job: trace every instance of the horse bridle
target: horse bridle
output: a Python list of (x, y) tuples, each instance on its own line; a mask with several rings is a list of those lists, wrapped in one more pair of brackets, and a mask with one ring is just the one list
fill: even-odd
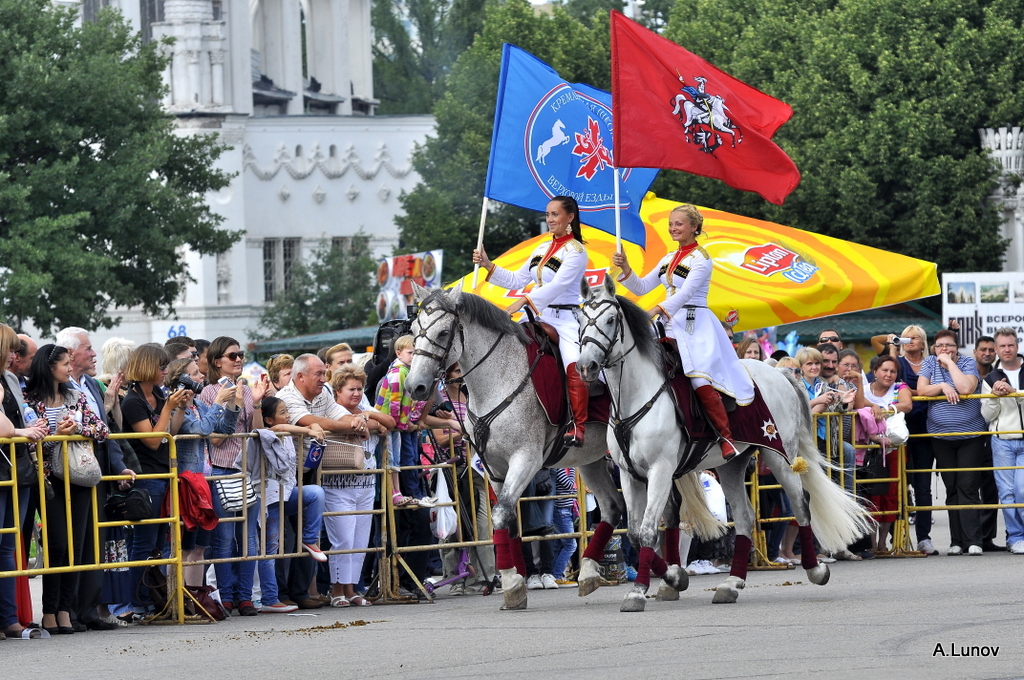
[[(631, 347), (621, 352), (617, 359), (610, 359), (611, 349), (616, 343), (624, 343), (624, 326), (623, 313), (614, 299), (590, 300), (583, 305), (586, 324), (581, 324), (581, 336), (585, 328), (593, 327), (607, 341), (607, 345), (597, 338), (591, 337), (581, 337), (581, 350), (588, 343), (594, 344), (604, 352), (605, 359), (601, 368), (608, 368), (622, 362), (628, 354), (638, 347), (635, 337)], [(610, 401), (611, 410), (609, 423), (624, 459), (629, 474), (639, 482), (646, 484), (647, 480), (637, 469), (630, 455), (631, 434), (636, 425), (650, 412), (656, 402), (669, 388), (669, 380), (663, 380), (662, 384), (650, 399), (633, 414), (624, 418), (620, 417), (621, 411), (619, 405), (613, 397)], [(598, 310), (605, 305), (614, 307), (616, 311), (616, 321), (615, 328), (610, 336), (598, 325), (599, 311), (592, 317), (586, 313), (586, 309)], [(621, 384), (622, 376), (620, 372), (619, 378), (621, 394)]]
[[(601, 365), (602, 368), (607, 368), (623, 361), (626, 356), (636, 348), (636, 340), (629, 349), (622, 352), (617, 359), (611, 359), (611, 351), (617, 342), (621, 346), (625, 339), (624, 328), (624, 323), (621, 310), (613, 299), (590, 300), (582, 305), (582, 310), (586, 323), (580, 325), (580, 346), (581, 352), (586, 344), (594, 344), (604, 353), (604, 360)], [(605, 306), (610, 306), (616, 309), (615, 320), (615, 327), (609, 336), (597, 323), (601, 315), (600, 309)], [(582, 337), (585, 329), (592, 327), (603, 337), (607, 344), (592, 336)], [(588, 308), (596, 312), (593, 317), (586, 312)]]

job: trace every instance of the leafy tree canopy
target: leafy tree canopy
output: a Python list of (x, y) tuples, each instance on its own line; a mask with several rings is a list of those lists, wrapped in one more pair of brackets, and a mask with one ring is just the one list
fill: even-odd
[(773, 221), (937, 262), (942, 271), (999, 269), (1006, 244), (1000, 237), (1000, 218), (987, 198), (995, 187), (999, 171), (979, 146), (978, 128), (1021, 123), (1024, 118), (1024, 94), (1019, 85), (1024, 77), (1024, 2), (1014, 0), (677, 0), (666, 35), (720, 68), (793, 106), (795, 116), (776, 134), (776, 141), (791, 155), (803, 174), (802, 182), (781, 208), (752, 195), (733, 190), (719, 182), (680, 173), (663, 173), (655, 187), (658, 194)]
[(381, 101), (379, 114), (429, 113), (436, 101), (443, 93), (445, 80), (455, 60), (471, 43), (482, 24), (486, 0), (404, 0), (400, 2), (378, 0), (373, 3), (371, 15), (375, 38), (373, 47), (375, 96)]
[(293, 265), (289, 286), (275, 296), (275, 300), (264, 308), (259, 323), (262, 332), (256, 339), (288, 337), (363, 326), (376, 322), (374, 308), (377, 292), (374, 276), (377, 263), (371, 254), (368, 237), (361, 234), (352, 238), (347, 246), (324, 241), (308, 260)]
[[(396, 219), (406, 251), (444, 248), (446, 270), (455, 276), (471, 268), (471, 252), (475, 246), (488, 160), (503, 42), (512, 42), (550, 64), (565, 80), (583, 82), (607, 89), (610, 85), (608, 18), (590, 25), (572, 17), (564, 8), (556, 4), (551, 15), (539, 13), (525, 0), (510, 0), (504, 3), (488, 5), (482, 30), (469, 49), (458, 58), (447, 81), (447, 89), (434, 108), (438, 135), (427, 140), (412, 161), (423, 182), (401, 198), (406, 214)], [(541, 219), (539, 213), (497, 203), (488, 216), (485, 244), (490, 253), (496, 254), (529, 237), (537, 234)]]
[(161, 111), (163, 59), (157, 55), (155, 44), (145, 45), (120, 16), (111, 11), (100, 12), (97, 22), (74, 28), (74, 11), (58, 8), (47, 0), (1, 0), (0, 5), (0, 264), (0, 314), (16, 327), (31, 319), (44, 333), (56, 326), (78, 325), (89, 329), (112, 325), (109, 308), (140, 306), (149, 314), (165, 313), (181, 294), (188, 275), (182, 268), (182, 249), (187, 246), (204, 255), (224, 251), (241, 235), (217, 229), (220, 219), (207, 208), (203, 195), (228, 185), (230, 177), (212, 167), (224, 149), (208, 136), (175, 136), (172, 119)]

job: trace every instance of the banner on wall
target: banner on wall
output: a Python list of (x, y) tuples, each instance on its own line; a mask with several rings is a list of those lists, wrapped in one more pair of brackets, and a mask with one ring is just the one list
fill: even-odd
[[(940, 293), (935, 264), (905, 256), (760, 220), (702, 207), (705, 235), (697, 240), (710, 254), (715, 264), (708, 306), (723, 320), (737, 313), (736, 332), (896, 304)], [(647, 194), (640, 211), (647, 231), (647, 250), (626, 242), (623, 247), (633, 269), (639, 273), (649, 272), (676, 244), (668, 237), (668, 213), (681, 203)], [(585, 226), (583, 231), (589, 257), (588, 278), (593, 285), (602, 282), (614, 250), (614, 236)], [(551, 237), (544, 235), (525, 241), (494, 260), (507, 269), (519, 269), (540, 241)], [(475, 292), (504, 308), (525, 291), (508, 291), (482, 281)], [(664, 298), (664, 288), (659, 288), (638, 300), (622, 288), (619, 292), (649, 309)], [(471, 290), (472, 274), (460, 279), (465, 290)]]
[(377, 271), (377, 282), (380, 289), (376, 304), (376, 312), (380, 324), (392, 320), (408, 318), (407, 306), (414, 304), (412, 282), (427, 288), (437, 288), (441, 286), (441, 274), (443, 259), (443, 251), (441, 249), (383, 258), (380, 262)]
[(1024, 272), (977, 272), (973, 273), (947, 273), (942, 275), (943, 320), (947, 322), (952, 318), (960, 324), (959, 338), (962, 348), (972, 348), (980, 336), (993, 336), (998, 328), (1009, 327), (1015, 330), (1019, 338), (1024, 336)]

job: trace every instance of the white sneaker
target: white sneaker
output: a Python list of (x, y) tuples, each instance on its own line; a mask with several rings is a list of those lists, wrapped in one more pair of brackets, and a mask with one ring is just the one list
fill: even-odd
[(939, 551), (935, 547), (930, 539), (924, 539), (919, 542), (917, 546), (917, 550), (927, 555), (938, 555)]
[(544, 585), (539, 575), (535, 574), (529, 576), (527, 580), (527, 590), (539, 590), (544, 589)]
[(717, 574), (718, 572), (717, 568), (708, 560), (699, 560), (691, 563), (690, 567), (694, 569), (696, 574)]
[(983, 555), (983, 550), (981, 546), (975, 545), (970, 545), (967, 554), (972, 556)]
[(1024, 540), (1020, 540), (1013, 543), (1010, 548), (1009, 552), (1013, 554), (1024, 554)]
[(553, 575), (551, 574), (544, 574), (541, 576), (541, 580), (544, 589), (558, 589), (559, 587)]
[(947, 556), (958, 556), (963, 554), (963, 550), (960, 546), (952, 545), (947, 551)]

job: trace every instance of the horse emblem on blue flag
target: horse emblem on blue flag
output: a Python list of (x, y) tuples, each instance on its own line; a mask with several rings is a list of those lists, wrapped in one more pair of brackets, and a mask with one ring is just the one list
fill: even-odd
[[(551, 198), (557, 195), (573, 196), (580, 207), (582, 223), (614, 234), (615, 222), (613, 136), (614, 132), (610, 93), (582, 84), (567, 84), (551, 67), (519, 48), (506, 44), (504, 48), (485, 196), (494, 200), (544, 212)], [(640, 204), (658, 171), (654, 169), (618, 169), (620, 181), (620, 205), (623, 239), (645, 246), (645, 227), (639, 215)]]

